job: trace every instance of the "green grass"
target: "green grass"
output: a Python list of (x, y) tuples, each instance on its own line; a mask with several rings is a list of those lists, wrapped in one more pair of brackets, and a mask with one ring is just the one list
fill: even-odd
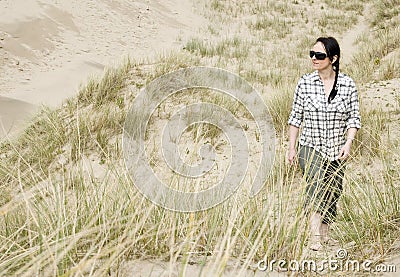
[(246, 47), (247, 44), (237, 37), (227, 39), (229, 38), (223, 39), (216, 43), (206, 42), (200, 39), (196, 38), (189, 40), (186, 44), (185, 49), (191, 53), (199, 54), (203, 57), (214, 57), (214, 56), (227, 58), (246, 59), (248, 55), (248, 50)]
[(350, 11), (354, 13), (355, 12), (358, 16), (359, 14), (359, 12), (363, 10), (364, 6), (364, 1), (343, 1), (345, 0), (334, 1), (324, 0), (324, 3), (328, 6), (326, 7), (331, 8), (339, 10), (343, 12), (348, 12)]
[(117, 96), (120, 91), (125, 87), (128, 80), (129, 76), (128, 74), (132, 66), (132, 65), (129, 59), (122, 66), (116, 69), (110, 69), (106, 70), (103, 77), (100, 82), (93, 80), (89, 80), (87, 85), (82, 89), (80, 91), (78, 95), (78, 101), (87, 104), (93, 104), (97, 107), (110, 102), (120, 100)]
[(270, 17), (264, 15), (259, 17), (253, 22), (248, 22), (248, 28), (252, 30), (259, 31), (263, 31), (266, 38), (272, 36), (277, 37), (281, 39), (285, 37), (292, 32), (292, 26), (294, 25), (290, 19), (281, 18), (280, 16), (276, 16)]
[(383, 29), (392, 28), (398, 26), (399, 21), (398, 16), (400, 12), (400, 1), (396, 0), (385, 0), (381, 1), (378, 1), (374, 2), (375, 17), (371, 23), (372, 23), (372, 25), (378, 28)]

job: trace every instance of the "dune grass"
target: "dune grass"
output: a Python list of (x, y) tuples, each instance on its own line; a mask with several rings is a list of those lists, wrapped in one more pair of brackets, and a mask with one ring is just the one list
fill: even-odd
[[(221, 275), (229, 269), (237, 275), (250, 275), (255, 272), (254, 266), (260, 259), (321, 259), (310, 254), (306, 248), (308, 222), (303, 213), (302, 194), (305, 184), (298, 169), (287, 165), (285, 161), (287, 120), (290, 110), (295, 82), (307, 69), (307, 52), (321, 28), (339, 35), (355, 24), (354, 15), (366, 3), (354, 0), (335, 6), (333, 2), (325, 1), (323, 7), (313, 1), (273, 1), (258, 1), (254, 6), (251, 2), (211, 1), (205, 12), (216, 30), (208, 42), (201, 37), (195, 37), (185, 43), (183, 51), (162, 56), (154, 63), (126, 61), (118, 68), (108, 70), (101, 79), (91, 79), (80, 91), (78, 95), (56, 110), (44, 109), (17, 140), (5, 141), (1, 145), (0, 176), (0, 271), (2, 275), (60, 275), (64, 276), (87, 275), (116, 275), (123, 271), (124, 261), (139, 259), (156, 259), (180, 266), (179, 275), (183, 276), (188, 265), (198, 265), (204, 276)], [(242, 76), (261, 92), (269, 108), (278, 137), (278, 146), (272, 173), (262, 191), (254, 198), (247, 197), (248, 192), (244, 187), (230, 199), (217, 207), (197, 213), (180, 213), (169, 211), (155, 205), (143, 197), (134, 186), (124, 166), (121, 147), (122, 129), (129, 106), (142, 87), (155, 78), (170, 71), (194, 65), (221, 66)], [(369, 110), (362, 109), (363, 129), (359, 132), (353, 148), (355, 153), (348, 166), (338, 222), (334, 226), (334, 236), (354, 259), (371, 259), (378, 263), (397, 251), (395, 243), (400, 234), (399, 193), (399, 142), (385, 140), (389, 113), (383, 109)], [(360, 49), (354, 56), (350, 74), (360, 86), (373, 78), (378, 81), (398, 75), (373, 75), (383, 67), (380, 62), (398, 48), (398, 28), (387, 28), (373, 33), (374, 43), (367, 39), (359, 41)], [(187, 130), (194, 137), (219, 139), (221, 131), (198, 124)], [(216, 22), (233, 22), (232, 36), (220, 37)], [(221, 97), (213, 100), (245, 119), (237, 105)], [(311, 5), (323, 11), (309, 15), (306, 22), (301, 14)], [(343, 14), (337, 21), (326, 17), (326, 11)], [(292, 18), (288, 26), (285, 18), (275, 24), (277, 13)], [(378, 13), (376, 19), (392, 20), (393, 13), (386, 15)], [(315, 28), (309, 28), (309, 22), (327, 22)], [(269, 15), (268, 19), (257, 18), (256, 13)], [(250, 36), (241, 38), (244, 31)], [(240, 17), (248, 17), (244, 24)]]

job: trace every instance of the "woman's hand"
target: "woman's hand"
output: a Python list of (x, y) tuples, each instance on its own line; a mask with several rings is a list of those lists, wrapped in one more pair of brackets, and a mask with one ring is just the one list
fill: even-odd
[(338, 159), (342, 160), (346, 160), (349, 156), (350, 154), (350, 150), (352, 142), (352, 140), (347, 140), (345, 144), (340, 151), (338, 157)]
[(296, 157), (296, 152), (295, 148), (289, 148), (287, 159), (290, 165), (293, 165)]

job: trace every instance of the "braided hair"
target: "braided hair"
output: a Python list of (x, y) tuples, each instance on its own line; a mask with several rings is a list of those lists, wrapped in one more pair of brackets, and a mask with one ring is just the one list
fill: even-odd
[(332, 37), (320, 37), (315, 41), (317, 42), (321, 42), (324, 46), (327, 53), (328, 58), (332, 61), (335, 55), (337, 57), (334, 63), (332, 63), (333, 69), (335, 72), (335, 78), (332, 90), (331, 91), (328, 98), (328, 103), (329, 103), (334, 99), (337, 94), (337, 88), (336, 88), (339, 71), (340, 52), (340, 48), (338, 43), (336, 39)]

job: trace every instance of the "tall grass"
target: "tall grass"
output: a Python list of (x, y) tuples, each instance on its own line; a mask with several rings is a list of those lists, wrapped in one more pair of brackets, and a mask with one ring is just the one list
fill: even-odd
[[(303, 212), (303, 194), (305, 183), (298, 169), (285, 163), (287, 122), (296, 81), (307, 69), (307, 51), (316, 36), (316, 31), (305, 23), (300, 15), (312, 1), (259, 1), (253, 2), (223, 1), (211, 1), (206, 14), (216, 22), (229, 22), (241, 30), (235, 30), (234, 35), (221, 38), (218, 31), (206, 42), (200, 37), (194, 37), (185, 44), (184, 51), (165, 54), (153, 63), (135, 63), (128, 60), (118, 68), (106, 71), (102, 79), (91, 79), (80, 91), (77, 97), (68, 101), (64, 107), (56, 110), (45, 109), (24, 132), (19, 138), (2, 144), (0, 166), (0, 275), (97, 275), (116, 275), (125, 270), (126, 261), (145, 259), (158, 259), (173, 265), (180, 265), (179, 272), (167, 268), (168, 274), (185, 275), (190, 265), (196, 265), (198, 275), (212, 276), (232, 273), (236, 275), (250, 275), (255, 273), (255, 264), (262, 259), (323, 259), (333, 251), (326, 247), (324, 257), (316, 257), (306, 249), (308, 221)], [(132, 183), (122, 161), (121, 144), (122, 128), (128, 107), (139, 91), (148, 82), (165, 73), (193, 65), (222, 66), (243, 76), (261, 92), (269, 108), (278, 137), (277, 150), (272, 172), (261, 192), (254, 198), (248, 198), (247, 183), (230, 199), (217, 207), (197, 213), (180, 213), (169, 211), (155, 205), (141, 195)], [(400, 233), (399, 210), (400, 201), (398, 159), (399, 145), (385, 138), (390, 113), (378, 108), (374, 110), (362, 110), (363, 129), (359, 133), (353, 146), (354, 154), (347, 167), (344, 194), (340, 202), (339, 220), (334, 225), (334, 236), (355, 258), (381, 260), (396, 251), (394, 244)], [(398, 28), (375, 31), (373, 37), (378, 39), (371, 44), (368, 40), (360, 42), (360, 50), (354, 55), (351, 73), (359, 84), (369, 81), (379, 67), (379, 62), (398, 47)], [(365, 4), (359, 0), (338, 4), (325, 1), (324, 12), (310, 14), (310, 22), (332, 20), (324, 15), (328, 8), (344, 15), (332, 23), (326, 21), (326, 28), (338, 35), (355, 23), (353, 12)], [(189, 137), (218, 141), (222, 131), (199, 124), (188, 129)], [(227, 108), (244, 122), (249, 118), (239, 105), (221, 96), (213, 101)], [(290, 25), (283, 26), (256, 16), (257, 13), (273, 19), (279, 14), (285, 17), (280, 24), (292, 16)], [(193, 96), (188, 95), (170, 100), (178, 106)], [(240, 15), (253, 19), (254, 24), (242, 24)], [(262, 32), (266, 32), (270, 27), (272, 36), (257, 37)], [(240, 36), (243, 31), (250, 35), (245, 39)], [(300, 35), (292, 30), (294, 25), (299, 29)], [(156, 141), (149, 141), (154, 147), (156, 152)], [(343, 20), (349, 20), (347, 25), (343, 25)], [(160, 114), (167, 107), (160, 107)], [(251, 134), (251, 125), (246, 125)], [(380, 78), (391, 78), (388, 74)]]
[[(393, 157), (396, 149), (383, 149), (379, 154), (378, 158), (368, 165), (369, 170), (350, 177), (347, 189), (342, 201), (342, 219), (339, 224), (341, 236), (346, 240), (356, 242), (355, 248), (363, 258), (371, 258), (377, 261), (384, 259), (386, 255), (394, 253), (399, 250), (393, 248), (392, 243), (396, 241), (399, 230), (400, 232), (399, 191), (398, 187), (399, 177), (398, 170), (394, 169)], [(378, 254), (372, 258), (370, 252)]]

